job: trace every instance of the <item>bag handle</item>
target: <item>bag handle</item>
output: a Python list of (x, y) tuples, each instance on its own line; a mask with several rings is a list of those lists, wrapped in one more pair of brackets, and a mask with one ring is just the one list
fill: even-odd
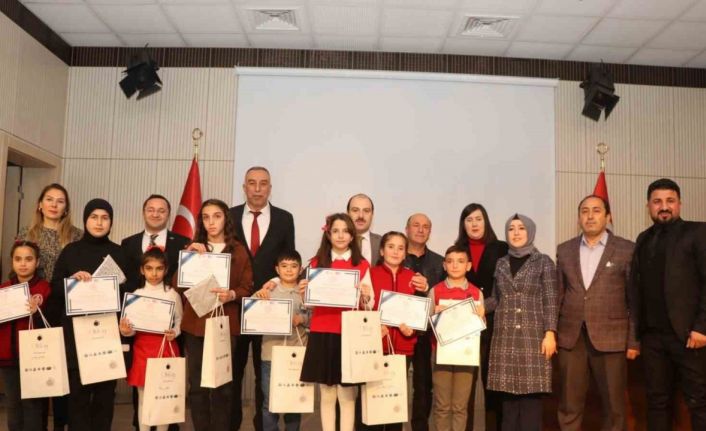
[(388, 333), (386, 336), (386, 337), (388, 344), (389, 350), (393, 356), (395, 353), (392, 341), (391, 342), (391, 338), (388, 331)]
[[(304, 347), (304, 344), (300, 334), (297, 328), (295, 327), (294, 326), (293, 331), (296, 332), (300, 346)], [(285, 335), (283, 338), (283, 346), (287, 346), (287, 342), (288, 336)]]
[(164, 357), (165, 344), (169, 345), (169, 349), (171, 352), (172, 357), (176, 357), (176, 355), (172, 347), (171, 342), (167, 342), (167, 337), (166, 333), (163, 337), (157, 357), (160, 358)]
[[(40, 307), (38, 305), (36, 311), (38, 312), (45, 327), (46, 328), (51, 328), (51, 326), (43, 314)], [(28, 316), (29, 322), (28, 327), (29, 331), (34, 329), (33, 314), (30, 314), (29, 318)]]

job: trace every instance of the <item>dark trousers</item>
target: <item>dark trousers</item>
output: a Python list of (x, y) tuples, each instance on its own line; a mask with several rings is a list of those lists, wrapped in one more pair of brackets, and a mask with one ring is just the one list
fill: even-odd
[(504, 431), (542, 431), (542, 402), (543, 394), (528, 394), (524, 395), (502, 394), (502, 406), (503, 412), (501, 429)]
[(242, 402), (242, 385), (249, 354), (250, 346), (252, 346), (252, 354), (253, 366), (255, 377), (255, 414), (253, 420), (255, 431), (263, 431), (262, 413), (262, 409), (264, 397), (262, 390), (261, 375), (261, 360), (262, 336), (239, 335), (233, 358), (233, 379), (232, 414), (231, 431), (239, 431), (243, 419)]
[(46, 398), (42, 398), (42, 429), (45, 430), (49, 429), (48, 424), (49, 408), (51, 399), (51, 404), (53, 416), (53, 423), (54, 429), (63, 429), (68, 423), (68, 395), (62, 397)]
[(647, 421), (649, 431), (667, 431), (672, 429), (672, 418), (673, 398), (676, 382), (678, 382), (691, 416), (691, 430), (706, 430), (706, 348), (698, 349), (687, 349), (684, 342), (673, 333), (648, 332), (642, 336), (641, 351), (644, 366), (648, 406)]
[(85, 385), (81, 384), (79, 369), (68, 369), (70, 390), (68, 407), (69, 409), (69, 427), (70, 431), (110, 431), (113, 416), (115, 395), (115, 390), (117, 381), (113, 380)]
[[(492, 334), (493, 319), (489, 315), (487, 323), (487, 329), (481, 333), (480, 358), (481, 364), (481, 375), (484, 388), (487, 383), (489, 363), (489, 357)], [(491, 431), (494, 429), (500, 430), (500, 425), (502, 421), (502, 393), (486, 390), (484, 394), (486, 412), (490, 412), (494, 414), (495, 418), (495, 427), (486, 421), (486, 430)], [(473, 431), (474, 426), (475, 406), (476, 393), (479, 374), (475, 372), (472, 384), (472, 389), (468, 406), (468, 417), (466, 427), (466, 431)]]
[(591, 342), (585, 329), (582, 329), (575, 346), (571, 350), (559, 348), (559, 361), (561, 377), (561, 390), (557, 415), (561, 431), (582, 431), (582, 426), (585, 402), (592, 374), (601, 398), (603, 409), (602, 431), (624, 431), (626, 425), (625, 402), (625, 394), (627, 378), (627, 364), (625, 352), (600, 352), (595, 349)]
[(16, 367), (9, 367), (7, 368), (0, 368), (0, 375), (3, 381), (6, 398), (7, 430), (12, 431), (39, 431), (43, 430), (42, 424), (43, 398), (21, 399), (21, 393), (19, 369)]
[[(189, 386), (189, 403), (193, 423), (195, 431), (228, 431), (230, 427), (230, 408), (232, 400), (232, 381), (214, 389), (201, 387), (201, 374), (204, 338), (190, 334), (184, 333), (184, 343), (187, 357)], [(235, 337), (231, 337), (231, 348), (233, 351), (236, 342)]]
[(419, 333), (412, 360), (413, 374), (412, 378), (413, 384), (413, 388), (412, 411), (410, 413), (412, 431), (429, 431), (429, 417), (433, 401), (432, 390), (431, 344), (430, 340), (429, 331)]

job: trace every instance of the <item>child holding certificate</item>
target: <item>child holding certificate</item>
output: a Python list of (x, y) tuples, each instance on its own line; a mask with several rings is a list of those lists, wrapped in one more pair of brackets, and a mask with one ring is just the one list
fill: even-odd
[[(406, 255), (407, 245), (407, 237), (400, 232), (390, 231), (383, 235), (381, 239), (379, 253), (382, 259), (370, 271), (375, 300), (376, 308), (379, 307), (381, 292), (385, 290), (411, 295), (415, 294), (416, 290), (411, 282), (413, 278), (418, 277), (422, 284), (426, 285), (426, 278), (403, 266)], [(389, 337), (395, 354), (405, 355), (408, 368), (414, 353), (417, 337), (416, 331), (403, 323), (398, 327), (382, 325), (382, 332), (383, 338)], [(402, 431), (403, 423), (368, 426), (370, 430)], [(393, 354), (389, 347), (387, 340), (383, 340), (384, 354)]]
[[(18, 319), (0, 323), (0, 373), (3, 381), (5, 394), (7, 398), (7, 429), (12, 430), (42, 430), (42, 412), (43, 398), (21, 399), (18, 342), (18, 331), (28, 329), (28, 317), (22, 317)], [(16, 241), (11, 249), (12, 269), (14, 274), (5, 282), (0, 287), (2, 289), (22, 283), (28, 283), (30, 298), (26, 309), (33, 315), (44, 302), (50, 292), (49, 283), (36, 275), (40, 255), (38, 245), (28, 241)]]
[[(283, 252), (277, 257), (275, 269), (278, 275), (276, 286), (272, 289), (264, 288), (255, 293), (254, 297), (265, 299), (292, 299), (292, 310), (293, 315), (292, 322), (293, 330), (292, 335), (284, 338), (284, 342), (288, 345), (299, 345), (300, 340), (306, 346), (307, 335), (306, 330), (308, 325), (309, 317), (302, 300), (299, 287), (299, 276), (301, 272), (301, 257), (299, 253), (293, 250)], [(278, 431), (279, 414), (269, 412), (269, 400), (270, 394), (269, 390), (272, 360), (272, 347), (276, 345), (283, 345), (283, 336), (265, 335), (262, 340), (262, 346), (261, 357), (262, 361), (261, 368), (262, 389), (264, 397), (262, 412), (263, 418), (263, 431)], [(295, 413), (284, 414), (285, 431), (298, 431), (300, 427), (301, 414)]]
[[(164, 335), (146, 332), (135, 332), (128, 319), (124, 318), (120, 320), (120, 331), (123, 336), (128, 337), (134, 336), (132, 365), (127, 375), (127, 383), (138, 388), (138, 422), (142, 416), (141, 410), (144, 402), (143, 393), (145, 382), (145, 376), (148, 358), (157, 358), (165, 336), (170, 346), (165, 346), (163, 356), (169, 356), (173, 353), (179, 355), (179, 349), (175, 339), (180, 333), (180, 326), (182, 318), (182, 304), (180, 296), (175, 290), (164, 284), (164, 278), (168, 268), (166, 255), (157, 247), (152, 247), (145, 252), (141, 259), (140, 272), (144, 280), (144, 285), (133, 293), (137, 295), (167, 300), (174, 302), (173, 327), (165, 328)], [(139, 423), (139, 431), (149, 431), (150, 426)], [(156, 426), (157, 431), (164, 431), (168, 430), (168, 425)]]
[[(432, 373), (433, 389), (433, 416), (438, 431), (465, 431), (468, 412), (468, 403), (477, 367), (453, 365), (443, 365), (437, 364), (435, 359)], [(446, 250), (443, 267), (447, 274), (447, 278), (432, 288), (429, 294), (433, 304), (435, 313), (441, 312), (446, 307), (440, 304), (440, 300), (450, 300), (461, 301), (471, 298), (477, 303), (482, 304), (483, 298), (482, 291), (466, 280), (466, 274), (471, 268), (470, 258), (468, 248), (460, 246), (451, 246)], [(483, 307), (477, 304), (477, 309), (480, 316), (484, 315)], [(436, 340), (432, 339), (432, 347), (436, 351)]]
[[(313, 308), (311, 323), (311, 330), (302, 369), (301, 381), (319, 383), (321, 395), (320, 411), (323, 431), (335, 431), (336, 405), (337, 400), (340, 407), (340, 431), (352, 431), (354, 427), (356, 391), (355, 386), (341, 384), (341, 325), (343, 308), (318, 306)], [(352, 220), (347, 214), (337, 213), (327, 217), (319, 249), (315, 257), (309, 262), (312, 268), (354, 269), (360, 271), (360, 308), (372, 308), (374, 304), (369, 272), (369, 264), (362, 256), (359, 244), (355, 239), (356, 230)], [(307, 283), (303, 282), (302, 289), (306, 289)]]

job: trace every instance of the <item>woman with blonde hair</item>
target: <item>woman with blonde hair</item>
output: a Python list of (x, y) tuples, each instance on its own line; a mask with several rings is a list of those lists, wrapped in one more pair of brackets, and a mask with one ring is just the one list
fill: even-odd
[(17, 236), (17, 240), (27, 240), (38, 244), (42, 258), (38, 270), (38, 276), (51, 281), (55, 263), (61, 251), (67, 244), (79, 240), (83, 234), (82, 230), (74, 226), (71, 221), (71, 207), (68, 192), (61, 184), (53, 183), (43, 188), (37, 201), (37, 208), (31, 225), (20, 230)]

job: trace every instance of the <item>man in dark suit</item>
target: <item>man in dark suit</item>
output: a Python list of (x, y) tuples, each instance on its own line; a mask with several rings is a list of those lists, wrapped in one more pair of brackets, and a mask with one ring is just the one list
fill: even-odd
[(627, 298), (634, 244), (609, 232), (606, 227), (610, 219), (610, 207), (608, 202), (597, 196), (586, 196), (579, 204), (578, 213), (582, 234), (559, 245), (557, 252), (557, 275), (560, 311), (558, 325), (559, 362), (561, 377), (561, 388), (558, 415), (559, 427), (564, 431), (581, 431), (586, 396), (592, 374), (602, 399), (603, 412), (602, 431), (623, 431), (626, 426), (625, 403), (624, 395), (626, 390), (627, 366), (626, 357), (633, 360), (639, 353), (639, 345), (636, 339), (634, 319), (628, 307)]
[(371, 226), (374, 214), (374, 205), (370, 197), (364, 194), (360, 193), (349, 198), (347, 205), (347, 212), (353, 221), (356, 228), (357, 238), (360, 242), (362, 254), (370, 264), (372, 266), (376, 265), (380, 256), (379, 252), (380, 246), (381, 236), (370, 231)]
[[(247, 169), (243, 186), (246, 202), (231, 209), (231, 213), (239, 239), (245, 244), (252, 262), (254, 290), (262, 288), (264, 283), (277, 276), (275, 270), (276, 258), (282, 251), (295, 250), (294, 229), (293, 217), (288, 211), (270, 205), (269, 200), (272, 185), (269, 171), (265, 167), (255, 166)], [(233, 388), (234, 392), (232, 408), (233, 412), (232, 430), (239, 430), (243, 418), (241, 394), (242, 390), (242, 381), (247, 363), (250, 345), (252, 345), (253, 366), (256, 380), (256, 411), (253, 421), (256, 431), (262, 431), (262, 412), (263, 396), (261, 386), (261, 337), (240, 335), (237, 341), (233, 361)]]
[(650, 184), (647, 191), (647, 206), (653, 225), (638, 236), (633, 261), (630, 294), (630, 308), (635, 311), (645, 373), (648, 407), (648, 431), (672, 430), (672, 411), (675, 385), (677, 381), (691, 414), (691, 426), (693, 430), (706, 430), (706, 331), (706, 223), (685, 221), (680, 218), (681, 203), (679, 186), (671, 179), (659, 179)]
[[(408, 238), (407, 254), (404, 265), (426, 278), (426, 286), (415, 285), (415, 295), (426, 296), (429, 289), (445, 279), (442, 256), (428, 249), (427, 245), (431, 232), (432, 224), (430, 219), (424, 214), (418, 213), (409, 217), (406, 224), (405, 231)], [(432, 404), (431, 348), (429, 331), (419, 332), (412, 360), (413, 370), (413, 395), (411, 417), (411, 423), (412, 431), (429, 431), (429, 416)]]
[[(121, 241), (121, 246), (126, 262), (124, 270), (127, 279), (126, 286), (127, 291), (132, 292), (141, 286), (140, 266), (143, 253), (150, 247), (154, 246), (161, 247), (167, 256), (168, 269), (164, 280), (170, 281), (177, 269), (179, 251), (185, 248), (190, 243), (190, 239), (170, 231), (166, 228), (170, 218), (171, 205), (163, 195), (153, 194), (144, 201), (143, 206), (144, 231), (125, 238)], [(137, 414), (137, 391), (133, 388), (133, 404), (134, 408), (133, 421), (134, 428), (139, 429)], [(171, 425), (170, 430), (178, 429), (178, 425)]]
[(166, 228), (170, 218), (171, 205), (163, 195), (152, 194), (143, 202), (144, 231), (137, 233), (122, 240), (121, 245), (127, 261), (127, 267), (125, 271), (129, 291), (133, 291), (140, 287), (140, 264), (142, 255), (149, 247), (154, 246), (162, 248), (167, 256), (168, 262), (168, 270), (164, 279), (170, 281), (177, 268), (179, 251), (185, 248), (191, 241), (190, 239), (170, 231)]

